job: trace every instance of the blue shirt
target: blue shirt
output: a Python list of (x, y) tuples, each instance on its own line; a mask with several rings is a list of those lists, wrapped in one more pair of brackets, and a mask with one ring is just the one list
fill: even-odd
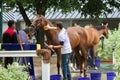
[(21, 30), (20, 32), (19, 30), (20, 37), (22, 41), (22, 43), (27, 44), (28, 44), (28, 38), (25, 32)]

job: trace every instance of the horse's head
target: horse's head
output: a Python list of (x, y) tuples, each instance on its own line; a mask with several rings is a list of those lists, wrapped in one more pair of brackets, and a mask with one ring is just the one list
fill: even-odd
[(47, 22), (42, 15), (38, 14), (37, 14), (33, 20), (33, 21), (31, 26), (38, 29), (40, 28), (44, 28), (45, 25), (46, 27), (47, 23)]
[(104, 23), (106, 24), (103, 24), (103, 34), (107, 39), (108, 37), (108, 23)]

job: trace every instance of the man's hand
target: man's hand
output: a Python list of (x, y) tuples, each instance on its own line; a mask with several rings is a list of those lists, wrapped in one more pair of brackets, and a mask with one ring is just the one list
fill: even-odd
[(53, 49), (59, 49), (64, 47), (61, 45), (54, 45), (56, 46), (52, 45), (49, 45), (48, 48)]
[(48, 48), (53, 49), (53, 45), (49, 45)]

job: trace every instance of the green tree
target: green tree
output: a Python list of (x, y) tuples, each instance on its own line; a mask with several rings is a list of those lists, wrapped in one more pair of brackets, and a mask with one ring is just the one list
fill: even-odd
[[(90, 16), (92, 18), (98, 17), (97, 18), (102, 14), (106, 14), (107, 16), (107, 13), (111, 13), (115, 7), (116, 8), (119, 10), (120, 10), (120, 0), (5, 0), (3, 1), (4, 3), (4, 7), (5, 5), (4, 9), (7, 9), (5, 10), (16, 8), (17, 11), (18, 9), (20, 13), (21, 13), (26, 24), (26, 25), (30, 25), (31, 23), (31, 22), (26, 14), (26, 11), (33, 12), (33, 13), (37, 12), (39, 14), (45, 15), (45, 13), (47, 9), (51, 9), (51, 8), (55, 10), (57, 10), (61, 9), (64, 13), (72, 11), (77, 10), (82, 13), (82, 15), (86, 16)], [(44, 39), (43, 37), (44, 35), (44, 31), (42, 30), (38, 30), (37, 33), (38, 34), (37, 37), (38, 43), (40, 43), (44, 45), (43, 43)], [(39, 36), (40, 34), (41, 36), (41, 37)], [(43, 42), (40, 42), (41, 41)]]
[(12, 9), (16, 7), (16, 9), (18, 9), (22, 15), (27, 25), (31, 24), (30, 23), (30, 21), (28, 21), (25, 19), (29, 17), (25, 17), (26, 15), (25, 11), (34, 12), (35, 14), (35, 12), (39, 13), (43, 15), (45, 15), (45, 12), (46, 10), (51, 8), (55, 10), (61, 9), (63, 13), (64, 12), (68, 12), (72, 11), (77, 10), (82, 13), (82, 15), (86, 16), (89, 15), (91, 17), (98, 17), (102, 14), (104, 14), (111, 13), (115, 7), (116, 8), (119, 10), (120, 10), (120, 0), (4, 0), (5, 9), (9, 9), (13, 8)]

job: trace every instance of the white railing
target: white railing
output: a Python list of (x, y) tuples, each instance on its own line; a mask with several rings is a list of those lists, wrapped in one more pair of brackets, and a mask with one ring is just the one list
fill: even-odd
[[(22, 51), (18, 50), (16, 51), (0, 51), (0, 57), (37, 57), (36, 52), (36, 50), (23, 50), (25, 51), (20, 50)], [(42, 80), (50, 80), (50, 63), (44, 63), (42, 59)]]

